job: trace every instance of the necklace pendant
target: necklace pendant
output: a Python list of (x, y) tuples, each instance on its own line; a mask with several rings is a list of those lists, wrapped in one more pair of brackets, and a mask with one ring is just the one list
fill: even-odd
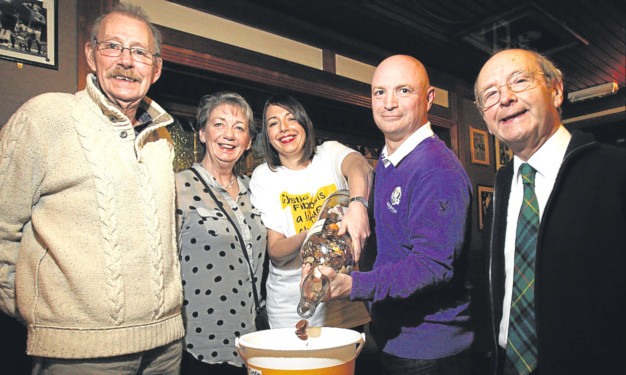
[(234, 174), (231, 178), (230, 182), (228, 186), (224, 187), (225, 190), (227, 190), (233, 187), (235, 181), (235, 177)]

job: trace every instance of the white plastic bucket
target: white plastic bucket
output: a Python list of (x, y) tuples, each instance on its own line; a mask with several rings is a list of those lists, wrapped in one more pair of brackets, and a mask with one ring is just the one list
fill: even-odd
[(354, 371), (356, 358), (364, 346), (366, 335), (352, 330), (340, 328), (323, 327), (314, 329), (318, 332), (309, 335), (308, 340), (300, 340), (295, 333), (295, 328), (287, 328), (266, 330), (250, 333), (236, 339), (235, 345), (239, 354), (248, 366), (248, 375), (353, 375)]

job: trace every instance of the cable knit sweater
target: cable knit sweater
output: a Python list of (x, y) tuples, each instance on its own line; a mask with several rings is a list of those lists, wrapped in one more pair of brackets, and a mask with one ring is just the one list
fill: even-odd
[(6, 313), (26, 322), (28, 327), (27, 353), (36, 356), (63, 358), (89, 358), (115, 356), (147, 350), (170, 343), (182, 337), (184, 332), (181, 315), (182, 289), (175, 240), (173, 150), (171, 140), (164, 126), (172, 122), (172, 118), (147, 97), (141, 105), (152, 117), (153, 123), (136, 138), (130, 121), (97, 88), (94, 75), (89, 75), (86, 89), (75, 94), (49, 93), (31, 99), (18, 110), (0, 131), (0, 308)]

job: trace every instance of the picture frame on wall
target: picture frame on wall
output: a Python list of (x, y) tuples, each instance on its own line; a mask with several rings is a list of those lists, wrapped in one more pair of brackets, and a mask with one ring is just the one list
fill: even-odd
[(495, 163), (496, 171), (513, 159), (513, 152), (509, 149), (507, 145), (502, 142), (496, 137), (494, 137), (494, 143)]
[(479, 225), (479, 230), (483, 230), (486, 216), (487, 214), (487, 209), (492, 202), (493, 198), (494, 188), (493, 186), (479, 185), (477, 187), (477, 197), (479, 201), (478, 207), (479, 213), (478, 211), (479, 217), (478, 223)]
[(58, 0), (43, 0), (35, 1), (13, 0), (0, 0), (0, 58), (21, 63), (53, 69), (58, 69), (57, 50), (57, 16)]
[(486, 131), (480, 130), (469, 126), (470, 134), (470, 140), (471, 162), (474, 164), (486, 165), (490, 165), (488, 135)]

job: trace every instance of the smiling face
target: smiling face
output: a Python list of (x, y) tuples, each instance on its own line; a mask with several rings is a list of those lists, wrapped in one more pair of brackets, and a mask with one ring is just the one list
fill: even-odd
[(251, 147), (251, 141), (249, 133), (249, 125), (242, 110), (236, 106), (229, 104), (222, 104), (214, 109), (210, 114), (205, 126), (199, 130), (199, 135), (200, 141), (206, 144), (206, 154), (205, 158), (209, 158), (212, 162), (216, 162), (231, 169), (243, 154), (247, 150)]
[(492, 107), (482, 110), (482, 115), (488, 127), (489, 132), (504, 142), (522, 160), (527, 161), (559, 127), (560, 121), (558, 110), (563, 100), (563, 89), (562, 82), (553, 81), (551, 87), (542, 74), (535, 74), (534, 84), (527, 90), (516, 93), (512, 92), (505, 84), (512, 75), (524, 71), (532, 71), (543, 72), (535, 56), (531, 52), (520, 50), (506, 50), (495, 55), (483, 66), (476, 83), (476, 90), (479, 94), (490, 87), (504, 85), (500, 87), (500, 100)]
[(427, 122), (427, 113), (431, 106), (434, 99), (434, 89), (429, 86), (428, 76), (424, 67), (418, 60), (408, 56), (392, 56), (381, 63), (377, 68), (372, 79), (372, 109), (375, 122), (385, 136), (387, 144), (400, 144), (416, 130)]
[[(90, 69), (95, 72), (100, 87), (105, 95), (128, 116), (133, 120), (137, 106), (145, 96), (150, 86), (160, 77), (162, 65), (162, 59), (156, 56), (152, 64), (146, 64), (135, 61), (126, 48), (119, 57), (105, 56), (96, 49), (93, 41), (85, 44), (85, 52)], [(98, 42), (118, 42), (124, 47), (140, 47), (154, 53), (154, 39), (149, 27), (145, 22), (120, 13), (112, 13), (103, 18), (97, 37)]]
[(267, 135), (270, 143), (277, 152), (282, 165), (290, 165), (294, 162), (297, 163), (302, 158), (303, 150), (306, 140), (306, 133), (304, 127), (298, 122), (293, 114), (288, 109), (275, 105), (268, 105), (266, 112), (266, 117), (265, 122), (267, 129)]

